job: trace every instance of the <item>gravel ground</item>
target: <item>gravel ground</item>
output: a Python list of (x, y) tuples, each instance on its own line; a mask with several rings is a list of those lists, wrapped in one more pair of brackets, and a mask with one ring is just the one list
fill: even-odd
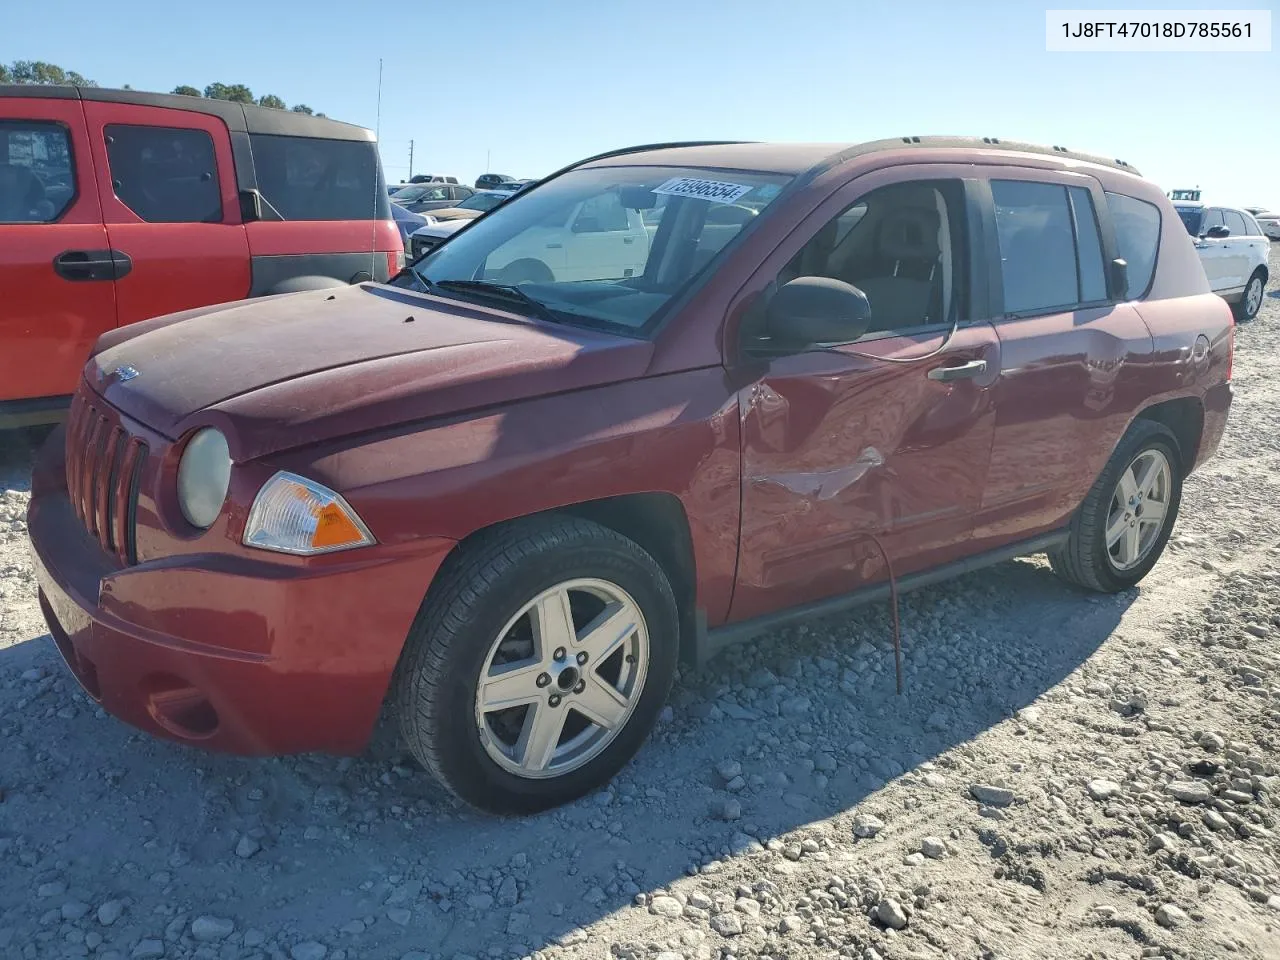
[(1172, 548), (1139, 589), (1113, 598), (1084, 595), (1057, 582), (1042, 558), (1017, 561), (903, 598), (906, 696), (895, 697), (887, 612), (881, 606), (778, 633), (680, 679), (658, 732), (610, 789), (562, 810), (520, 821), (483, 818), (458, 807), (427, 777), (387, 755), (352, 761), (317, 756), (261, 761), (214, 756), (150, 740), (102, 714), (69, 679), (39, 618), (23, 521), (28, 453), (10, 436), (0, 462), (0, 956), (329, 960), (511, 957), (776, 958), (1280, 956), (1280, 430), (1280, 294), (1272, 287), (1258, 321), (1238, 330), (1235, 407), (1220, 455), (1188, 482)]

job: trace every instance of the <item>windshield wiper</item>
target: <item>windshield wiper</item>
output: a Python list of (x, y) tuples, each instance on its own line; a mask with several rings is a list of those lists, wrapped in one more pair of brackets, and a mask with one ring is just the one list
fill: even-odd
[(540, 301), (530, 296), (517, 285), (475, 280), (444, 280), (432, 282), (423, 277), (424, 282), (442, 290), (455, 290), (465, 293), (476, 293), (509, 302), (517, 302), (538, 318), (551, 323), (560, 323), (564, 322), (553, 311)]

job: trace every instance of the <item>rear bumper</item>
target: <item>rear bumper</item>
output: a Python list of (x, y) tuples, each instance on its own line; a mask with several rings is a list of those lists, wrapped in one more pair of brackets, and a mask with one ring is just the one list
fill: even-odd
[(153, 735), (224, 752), (259, 755), (320, 751), (348, 755), (362, 752), (374, 728), (394, 667), (423, 595), (453, 542), (444, 539), (417, 544), (413, 553), (352, 555), (340, 564), (313, 567), (224, 554), (193, 554), (122, 567), (84, 530), (56, 481), (60, 430), (42, 452), (28, 515), (42, 610), (60, 653), (86, 692), (116, 717)]
[(1224, 433), (1229, 411), (1233, 397), (1233, 389), (1230, 382), (1224, 382), (1208, 389), (1203, 397), (1204, 420), (1201, 435), (1201, 439), (1196, 461), (1192, 469), (1198, 468), (1216, 453)]

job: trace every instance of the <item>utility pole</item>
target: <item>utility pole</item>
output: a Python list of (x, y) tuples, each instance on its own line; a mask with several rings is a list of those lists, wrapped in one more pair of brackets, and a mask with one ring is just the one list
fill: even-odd
[(487, 149), (486, 154), (486, 165), (485, 172), (491, 172), (491, 168), (490, 157), (491, 151)]
[(411, 181), (413, 174), (414, 140), (413, 142), (412, 138), (409, 142), (409, 178)]

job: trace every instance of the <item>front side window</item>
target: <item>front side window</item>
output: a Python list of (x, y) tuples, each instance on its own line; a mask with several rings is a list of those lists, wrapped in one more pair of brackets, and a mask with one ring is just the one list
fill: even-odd
[(142, 220), (154, 223), (219, 223), (223, 217), (221, 194), (213, 141), (207, 132), (198, 129), (112, 124), (104, 128), (111, 180), (116, 197)]
[(1199, 236), (1204, 236), (1212, 228), (1216, 226), (1225, 226), (1225, 221), (1222, 210), (1218, 208), (1210, 208), (1205, 213), (1200, 231)]
[(951, 323), (960, 313), (965, 300), (963, 289), (966, 276), (964, 194), (960, 181), (934, 180), (895, 184), (874, 190), (825, 223), (778, 274), (778, 285), (800, 277), (817, 276), (838, 279), (858, 288), (868, 299), (872, 316), (866, 333), (871, 334)]
[(1150, 285), (1158, 253), (1161, 224), (1161, 214), (1159, 208), (1153, 204), (1124, 195), (1108, 192), (1105, 196), (1115, 232), (1119, 256), (1127, 262), (1128, 287), (1126, 293), (1127, 300), (1144, 296)]
[(260, 134), (249, 134), (258, 184), (267, 214), (273, 219), (315, 221), (388, 220), (391, 214), (375, 144), (367, 141), (353, 141)]
[[(436, 295), (505, 301), (509, 308), (534, 314), (548, 320), (643, 334), (656, 324), (664, 307), (708, 271), (713, 260), (776, 198), (790, 178), (785, 175), (658, 167), (579, 168), (543, 184), (534, 192), (518, 193), (419, 260), (402, 284), (422, 286)], [(751, 216), (724, 217), (721, 207), (732, 204), (751, 211)]]
[(1067, 187), (1040, 182), (993, 180), (991, 185), (994, 202), (997, 237), (1000, 251), (1005, 313), (1015, 314), (1033, 313), (1072, 308), (1082, 302), (1081, 274), (1077, 253), (1073, 215)]
[(65, 127), (55, 122), (21, 120), (17, 121), (0, 121), (0, 223), (50, 223), (56, 221), (72, 203), (76, 190), (69, 135)]

